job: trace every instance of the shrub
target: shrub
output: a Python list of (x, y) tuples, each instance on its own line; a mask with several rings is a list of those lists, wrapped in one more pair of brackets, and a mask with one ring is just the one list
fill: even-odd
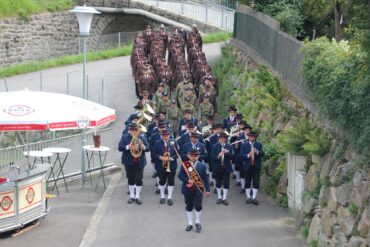
[(301, 228), (300, 232), (302, 237), (302, 238), (307, 239), (307, 238), (309, 234), (309, 226), (305, 225), (304, 224)]

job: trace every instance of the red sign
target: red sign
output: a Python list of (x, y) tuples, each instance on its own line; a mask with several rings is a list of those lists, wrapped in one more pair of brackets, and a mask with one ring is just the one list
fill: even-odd
[(29, 187), (29, 188), (26, 195), (26, 199), (29, 204), (31, 204), (33, 201), (35, 197), (35, 192), (33, 188), (31, 187)]
[(0, 207), (5, 211), (9, 210), (13, 203), (12, 199), (8, 196), (5, 196), (0, 203)]

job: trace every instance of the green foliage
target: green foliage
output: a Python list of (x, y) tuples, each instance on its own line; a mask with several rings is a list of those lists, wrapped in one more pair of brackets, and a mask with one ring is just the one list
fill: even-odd
[(0, 0), (0, 18), (11, 16), (18, 16), (22, 19), (26, 19), (32, 14), (39, 12), (45, 11), (49, 11), (53, 12), (58, 11), (70, 9), (74, 5), (79, 1), (75, 0), (52, 0), (54, 1), (46, 0)]
[(211, 43), (213, 43), (223, 41), (227, 41), (232, 37), (232, 33), (224, 32), (213, 32), (215, 33), (204, 34), (206, 35), (202, 36), (202, 40), (204, 44)]
[(319, 105), (320, 109), (335, 125), (346, 131), (345, 138), (349, 140), (349, 145), (354, 148), (357, 148), (360, 154), (369, 147), (370, 131), (370, 109), (369, 105), (370, 99), (370, 73), (365, 58), (367, 57), (360, 50), (350, 47), (347, 42), (342, 42), (330, 41), (324, 38), (320, 38), (312, 42), (306, 43), (302, 51), (305, 58), (303, 61), (303, 75), (315, 101)]
[(357, 215), (359, 211), (359, 207), (354, 203), (351, 203), (350, 207), (349, 208), (349, 212), (353, 215)]
[(318, 241), (316, 240), (312, 240), (309, 242), (309, 246), (312, 247), (317, 247), (318, 245)]
[(300, 230), (300, 235), (301, 233), (302, 238), (307, 239), (307, 238), (309, 234), (309, 226), (305, 225), (303, 225)]
[(280, 207), (285, 208), (289, 207), (288, 206), (288, 198), (286, 194), (281, 194), (280, 201), (279, 203)]
[(330, 185), (330, 181), (327, 177), (326, 179), (320, 180), (320, 184), (321, 188), (322, 188), (326, 189), (330, 187), (331, 183)]
[(313, 154), (321, 156), (325, 154), (329, 151), (330, 141), (327, 133), (321, 129), (315, 129), (304, 136), (306, 140), (306, 143), (302, 145), (303, 151), (308, 154)]

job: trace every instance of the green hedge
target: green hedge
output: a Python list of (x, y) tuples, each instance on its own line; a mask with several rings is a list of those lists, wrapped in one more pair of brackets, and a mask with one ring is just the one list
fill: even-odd
[[(303, 73), (307, 84), (312, 93), (314, 101), (318, 104), (322, 113), (340, 128), (341, 132), (346, 134), (345, 138), (349, 140), (350, 146), (347, 148), (356, 149), (363, 155), (368, 155), (370, 147), (370, 71), (366, 63), (365, 54), (355, 47), (351, 46), (345, 41), (340, 42), (330, 41), (324, 37), (311, 42), (307, 42), (301, 51), (304, 55), (303, 66)], [(365, 162), (367, 166), (370, 163)]]

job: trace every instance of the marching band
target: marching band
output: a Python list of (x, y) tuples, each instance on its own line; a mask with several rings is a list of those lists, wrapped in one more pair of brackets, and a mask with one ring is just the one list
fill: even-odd
[[(135, 40), (131, 58), (132, 73), (135, 83), (137, 95), (139, 99), (134, 112), (128, 117), (118, 148), (122, 153), (122, 160), (128, 181), (129, 198), (127, 202), (142, 205), (141, 192), (144, 168), (149, 161), (152, 165), (153, 171), (153, 178), (156, 178), (158, 188), (155, 192), (160, 195), (159, 204), (174, 205), (173, 195), (176, 175), (182, 184), (181, 191), (185, 200), (188, 223), (185, 230), (190, 232), (193, 228), (193, 211), (195, 211), (195, 228), (199, 233), (202, 228), (200, 221), (201, 217), (203, 197), (210, 196), (210, 186), (215, 186), (216, 204), (230, 205), (227, 197), (230, 186), (230, 180), (231, 176), (235, 177), (238, 186), (241, 186), (241, 192), (246, 194), (246, 203), (258, 205), (257, 195), (259, 187), (259, 179), (261, 167), (261, 159), (264, 155), (262, 144), (256, 140), (258, 134), (243, 120), (234, 105), (228, 108), (229, 116), (222, 120), (217, 113), (216, 97), (218, 93), (217, 80), (207, 62), (205, 54), (202, 50), (202, 39), (196, 25), (192, 25), (192, 31), (187, 34), (184, 30), (175, 29), (171, 37), (166, 32), (162, 24), (157, 32), (148, 26), (144, 33), (139, 32)], [(146, 156), (145, 152), (150, 152), (150, 156)]]

